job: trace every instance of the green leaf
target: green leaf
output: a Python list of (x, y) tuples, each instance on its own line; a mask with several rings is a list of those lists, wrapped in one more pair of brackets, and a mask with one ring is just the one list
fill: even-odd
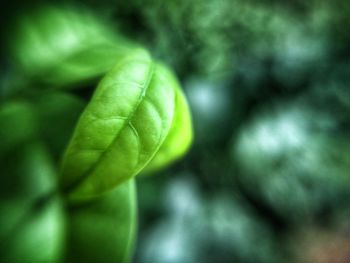
[[(175, 90), (175, 113), (171, 128), (164, 142), (154, 157), (145, 168), (143, 171), (145, 173), (151, 173), (163, 168), (179, 158), (187, 151), (191, 144), (193, 138), (191, 117), (188, 104), (186, 99), (178, 83), (174, 88)], [(173, 82), (176, 83), (176, 80)]]
[(30, 100), (37, 113), (39, 120), (39, 127), (40, 137), (47, 145), (56, 162), (60, 158), (65, 149), (74, 130), (76, 122), (77, 122), (81, 113), (86, 105), (85, 102), (77, 97), (67, 93), (61, 92), (41, 92), (32, 99)]
[(67, 254), (65, 262), (69, 263), (82, 262), (89, 263), (102, 262), (106, 263), (111, 262), (125, 263), (130, 261), (134, 247), (137, 222), (136, 187), (133, 179), (124, 183), (117, 187), (112, 191), (102, 195), (97, 198), (90, 201), (72, 205), (68, 210), (68, 229)]
[(152, 61), (148, 53), (142, 50), (138, 50), (114, 67), (102, 80), (98, 86), (90, 102), (81, 116), (64, 156), (62, 164), (61, 183), (64, 189), (69, 192), (72, 199), (92, 197), (112, 188), (124, 181), (134, 176), (150, 161), (166, 138), (170, 129), (174, 114), (175, 102), (175, 93), (174, 88), (176, 84), (172, 75), (166, 68)]
[(32, 106), (28, 103), (21, 101), (13, 101), (2, 104), (0, 108), (0, 149), (0, 156), (4, 155), (13, 148), (31, 140), (37, 135), (38, 131), (38, 120), (34, 110)]
[(51, 200), (50, 203), (42, 207), (28, 216), (23, 223), (18, 227), (16, 232), (6, 241), (0, 249), (0, 259), (2, 263), (35, 263), (39, 262), (52, 263), (60, 263), (64, 245), (64, 216), (60, 200), (56, 198)]
[(0, 165), (1, 169), (0, 182), (0, 234), (0, 262), (9, 263), (25, 263), (44, 262), (51, 263), (58, 262), (62, 251), (64, 227), (63, 213), (60, 201), (55, 194), (57, 177), (50, 157), (44, 145), (37, 141), (39, 134), (39, 119), (34, 108), (31, 103), (17, 100), (2, 104), (0, 108)]
[(63, 213), (60, 201), (55, 194), (56, 188), (56, 175), (50, 157), (42, 144), (37, 142), (29, 142), (16, 147), (7, 152), (6, 156), (0, 159), (0, 166), (2, 170), (0, 180), (0, 214), (3, 215), (0, 219), (0, 261), (5, 263), (15, 263), (26, 262), (24, 263), (45, 262), (52, 263), (57, 261), (61, 255), (63, 239)]
[(66, 8), (62, 7), (46, 6), (27, 13), (19, 17), (18, 22), (15, 32), (10, 42), (10, 49), (15, 62), (26, 75), (39, 81), (54, 86), (68, 86), (74, 84), (81, 84), (105, 73), (115, 64), (116, 60), (123, 56), (132, 48), (132, 44), (123, 38), (116, 35), (102, 19), (83, 9), (78, 9), (71, 6)]

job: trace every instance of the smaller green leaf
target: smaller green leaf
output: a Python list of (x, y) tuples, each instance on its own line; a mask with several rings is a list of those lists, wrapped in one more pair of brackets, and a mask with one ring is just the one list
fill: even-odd
[(113, 190), (100, 196), (93, 200), (73, 205), (68, 210), (68, 232), (67, 253), (65, 262), (74, 263), (78, 262), (93, 263), (97, 263), (102, 262), (107, 263), (112, 262), (125, 263), (130, 262), (131, 256), (134, 248), (136, 232), (137, 220), (136, 190), (134, 180), (132, 179), (120, 185)]

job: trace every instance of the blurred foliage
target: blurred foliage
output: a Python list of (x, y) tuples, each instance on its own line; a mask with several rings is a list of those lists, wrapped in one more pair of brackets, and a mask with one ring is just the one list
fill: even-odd
[[(124, 50), (109, 55), (116, 38), (110, 37), (109, 32), (117, 32), (119, 41), (137, 46), (145, 46), (155, 58), (174, 68), (189, 102), (194, 130), (194, 145), (186, 158), (157, 172), (159, 176), (139, 178), (138, 193), (140, 226), (134, 262), (146, 263), (223, 262), (287, 262), (314, 263), (349, 262), (349, 218), (350, 184), (349, 180), (350, 156), (349, 148), (350, 110), (350, 3), (339, 0), (331, 1), (221, 0), (215, 1), (195, 0), (191, 1), (131, 0), (127, 1), (105, 0), (70, 1), (64, 1), (71, 15), (47, 20), (47, 29), (56, 24), (62, 34), (75, 34), (81, 25), (75, 24), (77, 10), (91, 10), (97, 14), (98, 20), (86, 15), (82, 33), (70, 44), (80, 52), (67, 54), (64, 45), (57, 45), (55, 37), (48, 41), (49, 51), (19, 41), (9, 49), (2, 48), (0, 101), (14, 101), (2, 104), (0, 111), (0, 138), (0, 155), (5, 165), (23, 157), (13, 157), (16, 147), (40, 138), (47, 146), (55, 164), (59, 162), (60, 154), (67, 144), (76, 122), (91, 96), (93, 88), (91, 81), (99, 77)], [(69, 207), (71, 222), (67, 227), (77, 232), (70, 237), (72, 262), (95, 260), (108, 262), (103, 253), (105, 238), (110, 237), (115, 244), (120, 244), (118, 235), (101, 235), (113, 222), (104, 223), (108, 215), (114, 215), (117, 208), (109, 204), (109, 196), (103, 196), (101, 203), (90, 203), (85, 206)], [(29, 1), (13, 0), (4, 9), (2, 36), (8, 44), (15, 21), (31, 10), (43, 6), (46, 1)], [(21, 216), (17, 210), (1, 221), (7, 234)], [(48, 91), (44, 93), (37, 92), (47, 88), (52, 83), (61, 88), (71, 84), (80, 88), (69, 93)], [(85, 234), (98, 237), (96, 253), (83, 255), (87, 250), (95, 250), (94, 242), (86, 238)], [(68, 56), (72, 59), (55, 65), (49, 58)], [(39, 47), (52, 32), (47, 30), (39, 38)], [(103, 215), (91, 221), (83, 219), (97, 213)], [(89, 52), (91, 33), (94, 37), (93, 53)], [(105, 58), (98, 63), (91, 63), (96, 55)], [(111, 254), (121, 252), (113, 247), (107, 247)], [(20, 207), (31, 206), (24, 200), (20, 200)], [(178, 149), (176, 143), (171, 145), (174, 155)], [(52, 219), (59, 229), (61, 219)], [(125, 202), (132, 200), (116, 193)], [(25, 91), (26, 86), (31, 86), (33, 91)], [(24, 24), (30, 28), (34, 20)], [(80, 77), (85, 80), (75, 85)]]
[[(348, 203), (349, 198), (349, 178), (347, 172), (350, 166), (350, 158), (348, 150), (348, 133), (342, 129), (349, 121), (349, 105), (344, 105), (337, 100), (332, 100), (329, 94), (323, 98), (317, 93), (299, 99), (292, 103), (285, 102), (270, 105), (268, 110), (260, 110), (250, 124), (245, 125), (242, 129), (242, 133), (238, 135), (237, 142), (234, 148), (234, 154), (242, 171), (242, 183), (252, 190), (254, 194), (265, 200), (276, 212), (289, 219), (295, 218), (298, 223), (301, 218), (305, 219), (316, 216), (327, 207)], [(320, 108), (321, 105), (332, 105), (327, 107)]]

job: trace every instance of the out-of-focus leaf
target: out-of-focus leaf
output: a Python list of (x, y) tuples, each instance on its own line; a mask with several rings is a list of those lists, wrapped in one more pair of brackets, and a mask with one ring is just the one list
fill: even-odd
[(63, 7), (51, 6), (46, 6), (32, 12), (21, 15), (13, 38), (10, 42), (12, 56), (17, 64), (25, 74), (42, 82), (55, 86), (65, 86), (73, 84), (82, 84), (82, 82), (90, 80), (108, 71), (116, 62), (121, 57), (131, 49), (131, 44), (121, 37), (116, 35), (110, 28), (97, 17), (88, 11), (81, 8), (79, 9), (72, 6)]
[(85, 106), (85, 102), (74, 96), (67, 93), (59, 92), (43, 92), (31, 101), (37, 113), (40, 122), (39, 125), (39, 131), (41, 138), (48, 146), (53, 157), (57, 160), (61, 157), (65, 149), (74, 130), (74, 128), (79, 117)]
[(60, 263), (62, 257), (64, 238), (65, 234), (63, 213), (61, 204), (59, 199), (52, 199), (43, 207), (32, 212), (23, 222), (10, 237), (6, 242), (1, 244), (1, 249), (0, 260), (4, 263), (35, 263), (39, 262), (52, 263)]
[(120, 185), (112, 191), (102, 195), (92, 201), (72, 206), (68, 211), (69, 215), (67, 254), (66, 262), (84, 262), (88, 263), (103, 262), (107, 263), (110, 262), (126, 263), (130, 261), (133, 249), (136, 232), (136, 192), (134, 178)]
[(61, 182), (62, 187), (71, 192), (71, 198), (84, 198), (98, 194), (110, 189), (135, 175), (148, 163), (158, 150), (168, 134), (174, 116), (175, 100), (174, 88), (176, 84), (172, 75), (166, 68), (153, 62), (147, 52), (139, 50), (115, 66), (102, 80), (98, 86), (90, 102), (83, 113), (78, 123), (72, 138), (65, 153), (62, 165)]
[(5, 103), (0, 106), (0, 147), (0, 156), (7, 153), (7, 151), (32, 139), (35, 137), (38, 131), (38, 120), (34, 110), (32, 106), (28, 103), (17, 101)]
[(6, 156), (0, 159), (1, 172), (0, 195), (0, 214), (2, 215), (0, 219), (0, 261), (8, 263), (33, 262), (57, 262), (61, 254), (64, 230), (62, 208), (59, 200), (55, 197), (56, 181), (56, 175), (53, 168), (52, 163), (45, 148), (39, 143), (34, 142), (19, 145), (7, 152)]

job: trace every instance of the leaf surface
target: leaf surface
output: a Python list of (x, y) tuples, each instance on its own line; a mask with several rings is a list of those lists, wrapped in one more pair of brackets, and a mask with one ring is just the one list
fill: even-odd
[(90, 201), (72, 205), (68, 210), (68, 228), (69, 236), (67, 246), (67, 254), (65, 262), (69, 263), (82, 262), (90, 263), (99, 262), (117, 262), (124, 263), (129, 262), (134, 248), (136, 234), (137, 218), (136, 190), (134, 179), (131, 179), (107, 193), (103, 194), (97, 198)]
[(147, 52), (139, 50), (116, 65), (100, 82), (90, 102), (81, 116), (74, 133), (63, 158), (61, 183), (64, 189), (69, 191), (73, 199), (83, 197), (93, 196), (110, 189), (137, 174), (151, 159), (158, 150), (168, 134), (173, 120), (175, 101), (174, 79), (169, 71), (161, 65), (154, 63)]
[(143, 171), (145, 173), (150, 173), (158, 170), (170, 164), (174, 161), (181, 157), (189, 148), (193, 138), (191, 118), (189, 107), (186, 98), (178, 84), (174, 87), (175, 91), (175, 111), (173, 120), (171, 128), (164, 142), (152, 160), (148, 164)]

